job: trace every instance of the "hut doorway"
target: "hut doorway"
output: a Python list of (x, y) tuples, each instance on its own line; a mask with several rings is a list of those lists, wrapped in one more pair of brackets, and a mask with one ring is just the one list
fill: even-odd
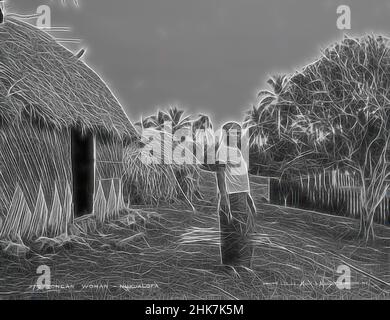
[(74, 213), (75, 217), (79, 217), (83, 215), (93, 213), (94, 184), (95, 180), (95, 148), (94, 137), (91, 132), (83, 132), (79, 129), (73, 128), (71, 134), (72, 169), (73, 185), (73, 193)]

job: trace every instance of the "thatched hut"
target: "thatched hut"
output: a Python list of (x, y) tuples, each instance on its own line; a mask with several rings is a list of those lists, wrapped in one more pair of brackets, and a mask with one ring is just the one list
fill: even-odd
[[(6, 19), (0, 26), (0, 219), (3, 220), (3, 228), (22, 228), (24, 224), (37, 223), (37, 215), (48, 210), (46, 220), (62, 219), (58, 212), (73, 211), (75, 216), (91, 213), (98, 181), (121, 177), (122, 151), (124, 140), (130, 141), (137, 138), (137, 133), (117, 100), (98, 75), (71, 52), (59, 44), (48, 34), (28, 24), (12, 19)], [(16, 212), (22, 212), (16, 223), (5, 217)], [(49, 216), (54, 210), (58, 210), (56, 218)]]

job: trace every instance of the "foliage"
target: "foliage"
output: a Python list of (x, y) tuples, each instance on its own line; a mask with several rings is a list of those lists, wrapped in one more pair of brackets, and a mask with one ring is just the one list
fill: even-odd
[[(372, 224), (375, 210), (386, 194), (389, 176), (390, 102), (390, 52), (388, 39), (380, 36), (367, 36), (360, 38), (346, 38), (326, 49), (318, 60), (291, 76), (288, 84), (280, 96), (277, 104), (269, 104), (268, 107), (259, 106), (261, 115), (258, 121), (258, 135), (269, 138), (264, 148), (276, 160), (282, 174), (286, 172), (298, 175), (325, 168), (339, 168), (351, 170), (359, 175), (362, 189), (361, 198), (362, 206), (360, 231), (366, 240), (374, 237)], [(272, 109), (281, 111), (281, 115), (275, 123)], [(268, 137), (275, 137), (275, 125), (279, 128), (280, 138), (275, 140)], [(254, 119), (256, 114), (252, 111)]]
[(284, 100), (284, 95), (287, 90), (289, 83), (289, 78), (285, 75), (275, 75), (266, 82), (271, 86), (271, 90), (261, 90), (258, 95), (259, 103), (247, 112), (243, 123), (243, 127), (249, 129), (250, 165), (252, 172), (272, 176), (277, 175), (287, 154), (291, 154), (296, 144), (285, 137), (290, 109)]

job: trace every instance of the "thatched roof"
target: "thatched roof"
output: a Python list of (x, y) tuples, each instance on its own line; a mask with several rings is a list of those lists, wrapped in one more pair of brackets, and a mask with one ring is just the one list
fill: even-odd
[(4, 24), (0, 24), (0, 118), (4, 123), (13, 122), (25, 115), (51, 126), (62, 127), (79, 127), (97, 132), (103, 131), (116, 134), (122, 137), (133, 137), (137, 134), (118, 101), (99, 76), (84, 63), (76, 58), (74, 54), (56, 42), (54, 38), (42, 31), (24, 22), (9, 18)]

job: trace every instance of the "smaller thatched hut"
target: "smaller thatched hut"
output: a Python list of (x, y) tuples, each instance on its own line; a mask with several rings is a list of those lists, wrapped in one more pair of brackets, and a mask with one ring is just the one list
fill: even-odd
[[(100, 180), (120, 179), (122, 172), (122, 146), (124, 139), (131, 140), (137, 138), (137, 133), (117, 100), (98, 75), (69, 51), (59, 44), (49, 35), (28, 24), (8, 18), (0, 26), (0, 217), (7, 234), (15, 232), (22, 236), (25, 231), (18, 230), (31, 223), (40, 224), (53, 224), (64, 215), (69, 215), (73, 208), (76, 216), (91, 212), (93, 208), (94, 195)], [(18, 213), (17, 222), (9, 216)], [(47, 212), (47, 217), (36, 217)], [(49, 215), (56, 214), (55, 218)]]

